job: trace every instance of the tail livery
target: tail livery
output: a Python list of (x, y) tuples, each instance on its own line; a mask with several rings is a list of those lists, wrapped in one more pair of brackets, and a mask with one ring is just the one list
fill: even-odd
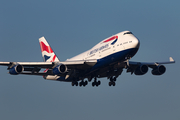
[(59, 60), (53, 51), (44, 37), (40, 37), (42, 38), (39, 38), (40, 47), (41, 49), (42, 55), (44, 62), (55, 62), (59, 61)]

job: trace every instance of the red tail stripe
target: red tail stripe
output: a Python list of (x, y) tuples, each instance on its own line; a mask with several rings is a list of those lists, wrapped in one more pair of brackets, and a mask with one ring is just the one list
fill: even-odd
[(54, 62), (56, 57), (56, 55), (54, 55), (52, 60), (50, 61), (53, 62)]
[(40, 42), (41, 50), (41, 52), (45, 51), (49, 53), (53, 53), (53, 51), (50, 46), (46, 46), (43, 42)]

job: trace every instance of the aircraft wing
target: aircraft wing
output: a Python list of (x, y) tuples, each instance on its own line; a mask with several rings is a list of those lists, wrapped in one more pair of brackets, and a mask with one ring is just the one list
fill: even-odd
[(21, 66), (22, 71), (18, 73), (18, 68), (14, 71), (15, 73), (13, 74), (23, 74), (40, 75), (47, 75), (47, 73), (43, 72), (38, 72), (42, 69), (52, 70), (52, 69), (61, 64), (62, 66), (62, 64), (66, 66), (67, 66), (68, 69), (78, 69), (83, 70), (89, 68), (93, 66), (97, 63), (97, 60), (79, 60), (81, 61), (76, 60), (78, 61), (73, 61), (57, 62), (0, 62), (0, 65), (4, 66), (8, 66), (8, 70), (10, 70), (12, 68), (16, 69), (17, 66)]
[[(140, 70), (144, 71), (142, 70), (146, 71), (144, 73), (146, 73), (148, 69), (148, 67), (152, 68), (154, 71), (158, 71), (159, 72), (162, 68), (162, 71), (164, 71), (167, 69), (162, 65), (164, 64), (168, 64), (175, 63), (175, 62), (171, 56), (169, 59), (169, 61), (163, 62), (140, 62), (126, 61), (127, 67), (127, 72), (131, 72), (132, 73), (137, 71), (138, 72), (142, 71)], [(140, 74), (141, 73), (137, 73), (137, 75), (141, 75), (142, 73)], [(158, 74), (157, 72), (157, 75), (160, 75), (160, 73)]]
[(175, 63), (175, 62), (171, 56), (169, 59), (169, 61), (163, 62), (137, 62), (129, 61), (129, 65), (131, 66), (136, 65), (134, 66), (139, 65), (146, 65), (152, 68), (158, 66), (156, 65), (164, 64), (168, 64)]

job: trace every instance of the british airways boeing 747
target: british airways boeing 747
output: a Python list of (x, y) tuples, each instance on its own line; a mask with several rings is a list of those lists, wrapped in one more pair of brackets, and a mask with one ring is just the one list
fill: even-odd
[(24, 74), (27, 75), (36, 75), (43, 76), (44, 79), (68, 82), (71, 82), (72, 86), (85, 86), (93, 80), (92, 86), (98, 86), (102, 83), (96, 78), (101, 78), (106, 77), (109, 81), (109, 86), (115, 86), (115, 82), (118, 76), (122, 73), (123, 69), (125, 69), (132, 74), (139, 75), (143, 75), (148, 72), (148, 68), (152, 69), (151, 73), (154, 75), (161, 75), (165, 73), (166, 69), (164, 64), (176, 63), (171, 56), (168, 62), (153, 62), (149, 63), (139, 62), (135, 62), (129, 61), (137, 52), (140, 46), (140, 41), (129, 31), (124, 31), (110, 37), (102, 41), (89, 50), (86, 51), (76, 56), (66, 60), (66, 61), (62, 62), (58, 59), (56, 55), (49, 45), (45, 38), (43, 37), (40, 38), (39, 41), (44, 62), (0, 62), (0, 65), (8, 66), (9, 73), (12, 75)]

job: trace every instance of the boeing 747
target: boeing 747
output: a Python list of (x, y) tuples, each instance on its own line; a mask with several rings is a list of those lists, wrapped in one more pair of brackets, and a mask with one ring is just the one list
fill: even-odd
[(90, 49), (82, 53), (63, 62), (61, 62), (53, 51), (44, 37), (41, 37), (39, 40), (42, 56), (45, 62), (0, 62), (0, 65), (8, 66), (9, 73), (12, 75), (24, 74), (25, 75), (36, 75), (43, 76), (43, 78), (49, 80), (53, 80), (67, 82), (71, 82), (72, 86), (85, 86), (93, 80), (92, 86), (99, 86), (102, 82), (96, 78), (102, 78), (106, 77), (109, 81), (108, 86), (115, 86), (115, 82), (118, 76), (122, 73), (123, 69), (126, 69), (126, 71), (136, 75), (143, 75), (147, 73), (149, 68), (153, 70), (150, 72), (154, 75), (161, 75), (165, 73), (166, 67), (162, 64), (176, 63), (171, 56), (168, 62), (152, 62), (148, 63), (142, 62), (135, 62), (129, 61), (137, 52), (140, 46), (140, 41), (134, 36), (132, 32), (128, 31), (123, 31), (108, 38), (103, 40), (96, 45)]

